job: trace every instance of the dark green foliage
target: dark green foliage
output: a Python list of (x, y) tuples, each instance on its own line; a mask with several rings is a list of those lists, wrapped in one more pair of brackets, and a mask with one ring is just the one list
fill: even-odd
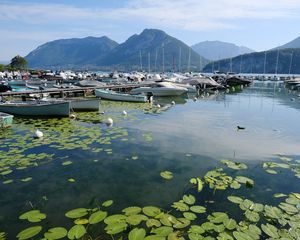
[(11, 59), (10, 66), (14, 69), (22, 70), (26, 68), (27, 67), (27, 63), (26, 59), (18, 55), (16, 56), (15, 57)]

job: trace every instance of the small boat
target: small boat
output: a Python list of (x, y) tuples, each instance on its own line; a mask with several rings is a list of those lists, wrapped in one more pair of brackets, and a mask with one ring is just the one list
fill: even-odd
[(151, 87), (141, 87), (133, 89), (132, 89), (130, 93), (135, 94), (151, 94), (154, 96), (178, 96), (183, 94), (184, 93), (188, 92), (188, 89), (183, 87), (177, 86), (176, 85), (169, 82), (157, 82)]
[(70, 114), (70, 102), (66, 101), (56, 102), (58, 101), (12, 101), (8, 102), (0, 103), (0, 111), (3, 112), (10, 114), (28, 116), (69, 116)]
[(147, 102), (147, 98), (146, 96), (141, 94), (135, 95), (128, 94), (124, 93), (121, 93), (109, 90), (100, 89), (96, 89), (95, 91), (95, 95), (98, 97), (105, 99), (118, 101), (137, 102)]
[(70, 103), (70, 110), (73, 111), (98, 111), (99, 109), (100, 103), (99, 99), (95, 98), (63, 98), (53, 99), (43, 98), (40, 100), (45, 101), (55, 101), (60, 102), (69, 101)]
[(5, 128), (10, 127), (12, 126), (13, 118), (15, 116), (6, 113), (0, 112), (0, 128)]

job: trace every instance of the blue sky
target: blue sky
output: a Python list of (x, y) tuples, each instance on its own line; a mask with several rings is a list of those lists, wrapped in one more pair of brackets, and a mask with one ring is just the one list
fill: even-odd
[(258, 51), (272, 48), (286, 43), (300, 36), (299, 20), (300, 16), (300, 0), (186, 0), (86, 0), (82, 1), (76, 0), (0, 0), (0, 60), (9, 60), (17, 54), (24, 56), (41, 44), (54, 39), (93, 36), (106, 36), (120, 43), (125, 41), (131, 35), (142, 32), (144, 28), (155, 28), (160, 29), (190, 45), (207, 40), (217, 40), (229, 42), (248, 47)]

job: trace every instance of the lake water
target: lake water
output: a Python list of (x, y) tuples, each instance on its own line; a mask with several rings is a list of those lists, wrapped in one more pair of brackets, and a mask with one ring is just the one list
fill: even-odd
[[(262, 166), (264, 162), (292, 163), (295, 169), (299, 168), (300, 150), (300, 99), (297, 92), (291, 92), (278, 82), (254, 82), (251, 86), (240, 91), (199, 96), (195, 102), (193, 95), (173, 98), (157, 98), (153, 106), (146, 104), (121, 103), (105, 101), (101, 101), (101, 110), (105, 114), (93, 113), (76, 113), (77, 119), (46, 119), (14, 118), (13, 128), (2, 131), (0, 137), (0, 232), (8, 232), (7, 239), (15, 239), (18, 232), (32, 226), (40, 225), (44, 228), (35, 239), (40, 239), (49, 228), (60, 226), (69, 229), (74, 225), (73, 221), (65, 217), (66, 212), (79, 207), (88, 208), (102, 207), (102, 202), (110, 199), (115, 202), (109, 208), (109, 214), (119, 213), (126, 207), (151, 205), (170, 211), (172, 203), (181, 199), (184, 194), (193, 194), (197, 200), (197, 204), (205, 206), (208, 212), (219, 211), (226, 212), (241, 221), (240, 210), (227, 201), (227, 196), (232, 195), (242, 196), (263, 204), (277, 205), (282, 199), (273, 198), (274, 193), (289, 194), (293, 192), (300, 192), (300, 179), (295, 176), (295, 171), (285, 168), (276, 169), (277, 174), (268, 174)], [(204, 177), (206, 172), (222, 167), (229, 176), (242, 175), (254, 180), (254, 185), (249, 188), (242, 184), (241, 189), (210, 190), (207, 183), (201, 193), (188, 182), (193, 177)], [(38, 209), (48, 217), (38, 224), (18, 219), (21, 214), (33, 209)], [(223, 159), (244, 163), (249, 167), (245, 170), (236, 170), (228, 168), (219, 161)], [(90, 228), (90, 235), (94, 237), (102, 234), (104, 239), (112, 239), (105, 235), (103, 229)], [(165, 170), (173, 172), (173, 178), (169, 181), (161, 177), (160, 173)], [(44, 139), (33, 139), (33, 133), (37, 128), (44, 132)], [(103, 123), (109, 116), (115, 120), (113, 126), (109, 127)], [(128, 116), (121, 115), (123, 110), (127, 110)], [(155, 103), (161, 104), (162, 108), (156, 108)], [(175, 101), (176, 105), (172, 106), (170, 101)], [(245, 127), (238, 131), (237, 126)], [(205, 221), (199, 217), (198, 222)]]

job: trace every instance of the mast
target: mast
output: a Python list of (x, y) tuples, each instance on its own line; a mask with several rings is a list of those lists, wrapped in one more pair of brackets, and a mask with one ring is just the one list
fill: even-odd
[(293, 52), (292, 50), (291, 56), (289, 70), (289, 76), (291, 73), (292, 64), (293, 58)]
[(242, 59), (243, 61), (242, 57), (243, 55), (241, 53), (240, 58), (240, 73), (242, 73)]
[(232, 56), (230, 59), (230, 72), (232, 72)]
[(199, 56), (199, 72), (203, 71), (202, 70), (202, 59), (200, 55)]
[(181, 47), (179, 47), (179, 65), (178, 69), (179, 67), (178, 71), (181, 72), (181, 53), (182, 55), (181, 51)]
[(190, 68), (191, 54), (191, 48), (189, 48), (189, 52), (188, 61), (188, 72), (190, 72)]
[(278, 47), (277, 54), (276, 65), (275, 69), (275, 73), (276, 75), (278, 71), (278, 67), (279, 55), (279, 49)]
[(264, 67), (263, 74), (267, 73), (266, 72), (266, 63), (267, 51), (265, 51), (264, 63)]
[(150, 52), (148, 52), (148, 73), (150, 73)]
[(140, 49), (140, 70), (143, 71), (142, 64), (142, 54)]
[(154, 70), (156, 73), (157, 69), (157, 62), (158, 52), (156, 48), (155, 59), (155, 70)]
[(164, 43), (162, 47), (163, 55), (163, 60), (162, 58), (163, 62), (163, 67), (162, 65), (163, 69), (163, 74), (164, 72), (165, 67), (164, 64)]

